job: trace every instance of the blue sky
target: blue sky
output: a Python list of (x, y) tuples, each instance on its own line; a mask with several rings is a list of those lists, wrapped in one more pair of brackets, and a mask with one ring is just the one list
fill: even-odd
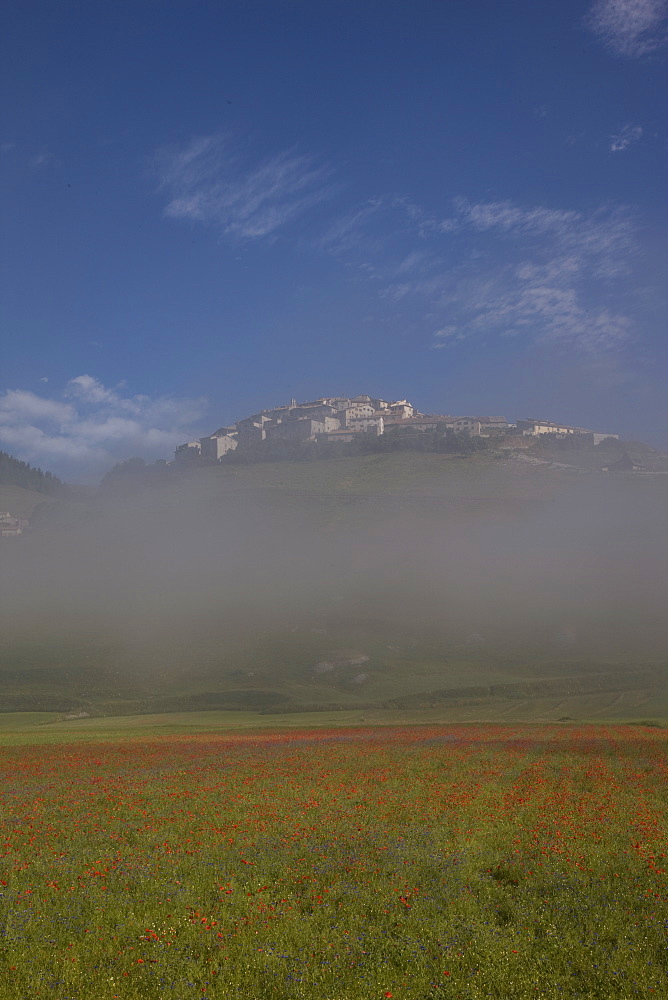
[(18, 2), (10, 0), (3, 19), (2, 88), (10, 95), (1, 124), (3, 349), (0, 367), (0, 448), (74, 479), (93, 478), (119, 458), (171, 456), (174, 444), (286, 399), (347, 392), (409, 398), (425, 412), (536, 415), (668, 445), (665, 402), (666, 348), (666, 69), (668, 10), (663, 0), (603, 0), (542, 5), (527, 1), (305, 2)]

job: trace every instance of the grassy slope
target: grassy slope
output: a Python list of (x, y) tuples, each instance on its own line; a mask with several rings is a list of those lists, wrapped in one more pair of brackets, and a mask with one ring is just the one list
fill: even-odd
[(49, 497), (37, 492), (13, 485), (0, 485), (0, 512), (9, 512), (12, 516), (20, 518), (30, 518), (38, 505), (45, 502), (51, 502)]
[(396, 494), (458, 498), (487, 497), (500, 499), (526, 496), (525, 490), (530, 489), (530, 496), (545, 495), (535, 479), (533, 489), (529, 485), (529, 477), (522, 475), (522, 467), (501, 486), (498, 479), (491, 481), (486, 473), (491, 468), (507, 462), (481, 454), (464, 459), (458, 456), (407, 452), (397, 452), (311, 462), (277, 462), (203, 469), (193, 476), (201, 481), (208, 481), (214, 491), (229, 492), (251, 489), (267, 489), (312, 495), (354, 496), (360, 494), (392, 495)]
[(658, 699), (652, 691), (638, 691), (563, 698), (540, 698), (511, 701), (488, 699), (462, 706), (447, 706), (417, 711), (372, 709), (290, 713), (277, 716), (243, 711), (178, 712), (105, 718), (86, 718), (67, 721), (57, 713), (0, 713), (0, 744), (91, 742), (180, 733), (214, 732), (224, 730), (269, 730), (305, 727), (442, 724), (485, 722), (506, 723), (530, 722), (539, 724), (559, 721), (597, 723), (606, 722), (668, 725), (668, 694)]

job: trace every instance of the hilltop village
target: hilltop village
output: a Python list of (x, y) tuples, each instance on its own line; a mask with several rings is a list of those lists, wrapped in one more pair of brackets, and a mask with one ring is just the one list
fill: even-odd
[[(565, 447), (570, 462), (577, 451), (588, 457), (581, 467), (613, 472), (636, 472), (668, 474), (668, 462), (661, 456), (646, 462), (651, 449), (638, 442), (621, 443), (618, 434), (600, 432), (543, 419), (529, 418), (511, 422), (503, 416), (424, 414), (406, 399), (388, 400), (364, 394), (351, 397), (335, 396), (300, 402), (293, 398), (286, 404), (257, 412), (201, 438), (178, 445), (172, 462), (158, 461), (150, 467), (139, 457), (118, 463), (104, 476), (100, 487), (103, 494), (139, 482), (163, 483), (170, 467), (182, 473), (203, 465), (336, 457), (407, 450), (469, 455), (478, 450), (522, 455), (522, 461), (568, 466), (541, 452), (540, 445)], [(52, 524), (73, 497), (71, 489), (54, 477), (0, 452), (0, 539), (13, 538), (33, 529), (37, 522)], [(3, 483), (60, 503), (31, 503), (29, 519), (22, 514), (27, 505), (12, 510), (17, 497), (2, 493)], [(600, 444), (604, 445), (597, 455), (591, 454), (591, 449)]]
[(540, 435), (553, 435), (560, 439), (576, 434), (594, 446), (606, 438), (619, 439), (617, 434), (602, 433), (545, 420), (530, 418), (512, 423), (502, 416), (458, 416), (420, 413), (407, 399), (391, 401), (365, 395), (352, 397), (325, 397), (301, 403), (292, 398), (289, 403), (251, 415), (231, 425), (221, 427), (210, 435), (177, 446), (174, 460), (178, 464), (200, 459), (217, 462), (233, 451), (251, 450), (265, 441), (281, 441), (297, 444), (312, 442), (351, 442), (360, 434), (375, 436), (406, 431), (451, 433), (480, 438), (499, 438), (499, 447), (521, 448)]

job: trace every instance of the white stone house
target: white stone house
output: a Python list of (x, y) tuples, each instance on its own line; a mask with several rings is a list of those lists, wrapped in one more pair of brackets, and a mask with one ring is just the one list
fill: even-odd
[(509, 422), (504, 416), (480, 416), (476, 419), (480, 421), (483, 433), (487, 433), (490, 431), (499, 432), (503, 432), (508, 430), (510, 426)]
[(481, 422), (478, 418), (472, 417), (461, 417), (453, 419), (452, 426), (456, 434), (457, 433), (468, 432), (470, 436), (480, 436), (482, 427)]
[(372, 405), (368, 403), (353, 403), (347, 408), (340, 413), (342, 427), (347, 427), (351, 420), (360, 419), (367, 419), (374, 416), (375, 411)]
[(227, 453), (236, 449), (238, 444), (236, 433), (229, 428), (221, 428), (210, 436), (201, 438), (200, 443), (201, 454), (202, 458), (218, 461)]
[(384, 433), (384, 419), (382, 415), (374, 415), (366, 417), (352, 418), (348, 420), (347, 428), (354, 432), (370, 432), (378, 436)]
[(406, 399), (395, 401), (390, 403), (387, 408), (390, 414), (403, 418), (409, 418), (416, 415), (415, 409)]
[(260, 442), (266, 438), (266, 426), (271, 423), (271, 418), (263, 414), (257, 414), (240, 421), (237, 423), (238, 439), (239, 446), (251, 446)]
[(564, 435), (589, 433), (581, 428), (574, 427), (550, 421), (531, 418), (517, 421), (517, 428), (524, 436), (537, 436), (545, 434), (555, 434)]

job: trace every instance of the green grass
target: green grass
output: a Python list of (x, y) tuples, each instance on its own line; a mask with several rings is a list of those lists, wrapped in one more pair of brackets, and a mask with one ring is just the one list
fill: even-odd
[[(501, 636), (495, 650), (486, 651), (443, 640), (438, 634), (417, 636), (384, 621), (332, 622), (329, 628), (247, 635), (175, 638), (171, 645), (127, 647), (93, 642), (44, 641), (0, 644), (1, 705), (5, 711), (55, 711), (62, 715), (84, 711), (95, 717), (195, 711), (207, 709), (278, 713), (438, 709), (447, 718), (496, 718), (508, 713), (519, 718), (556, 718), (554, 711), (580, 718), (621, 717), (646, 705), (651, 715), (668, 716), (668, 671), (660, 659), (603, 658), (600, 654), (546, 656), (539, 646), (518, 651)], [(318, 663), (334, 660), (334, 667), (321, 673)], [(363, 663), (345, 662), (359, 653), (367, 658)]]
[(176, 712), (66, 719), (61, 713), (0, 713), (0, 745), (107, 741), (121, 739), (140, 739), (146, 736), (232, 732), (243, 730), (281, 730), (359, 726), (402, 726), (472, 724), (483, 722), (510, 725), (519, 723), (539, 725), (560, 722), (564, 724), (647, 724), (668, 729), (668, 695), (659, 701), (651, 692), (634, 691), (567, 697), (520, 699), (471, 699), (466, 703), (420, 710), (347, 709), (272, 714), (244, 711), (222, 711)]
[(467, 500), (472, 498), (511, 499), (544, 498), (555, 493), (555, 480), (510, 462), (507, 458), (500, 460), (492, 454), (480, 453), (464, 459), (458, 456), (407, 452), (398, 452), (310, 462), (280, 462), (249, 465), (210, 467), (191, 473), (181, 486), (185, 489), (203, 484), (220, 496), (236, 492), (269, 490), (276, 493), (302, 494), (307, 497), (330, 496), (343, 498), (364, 495), (392, 496), (399, 495)]

